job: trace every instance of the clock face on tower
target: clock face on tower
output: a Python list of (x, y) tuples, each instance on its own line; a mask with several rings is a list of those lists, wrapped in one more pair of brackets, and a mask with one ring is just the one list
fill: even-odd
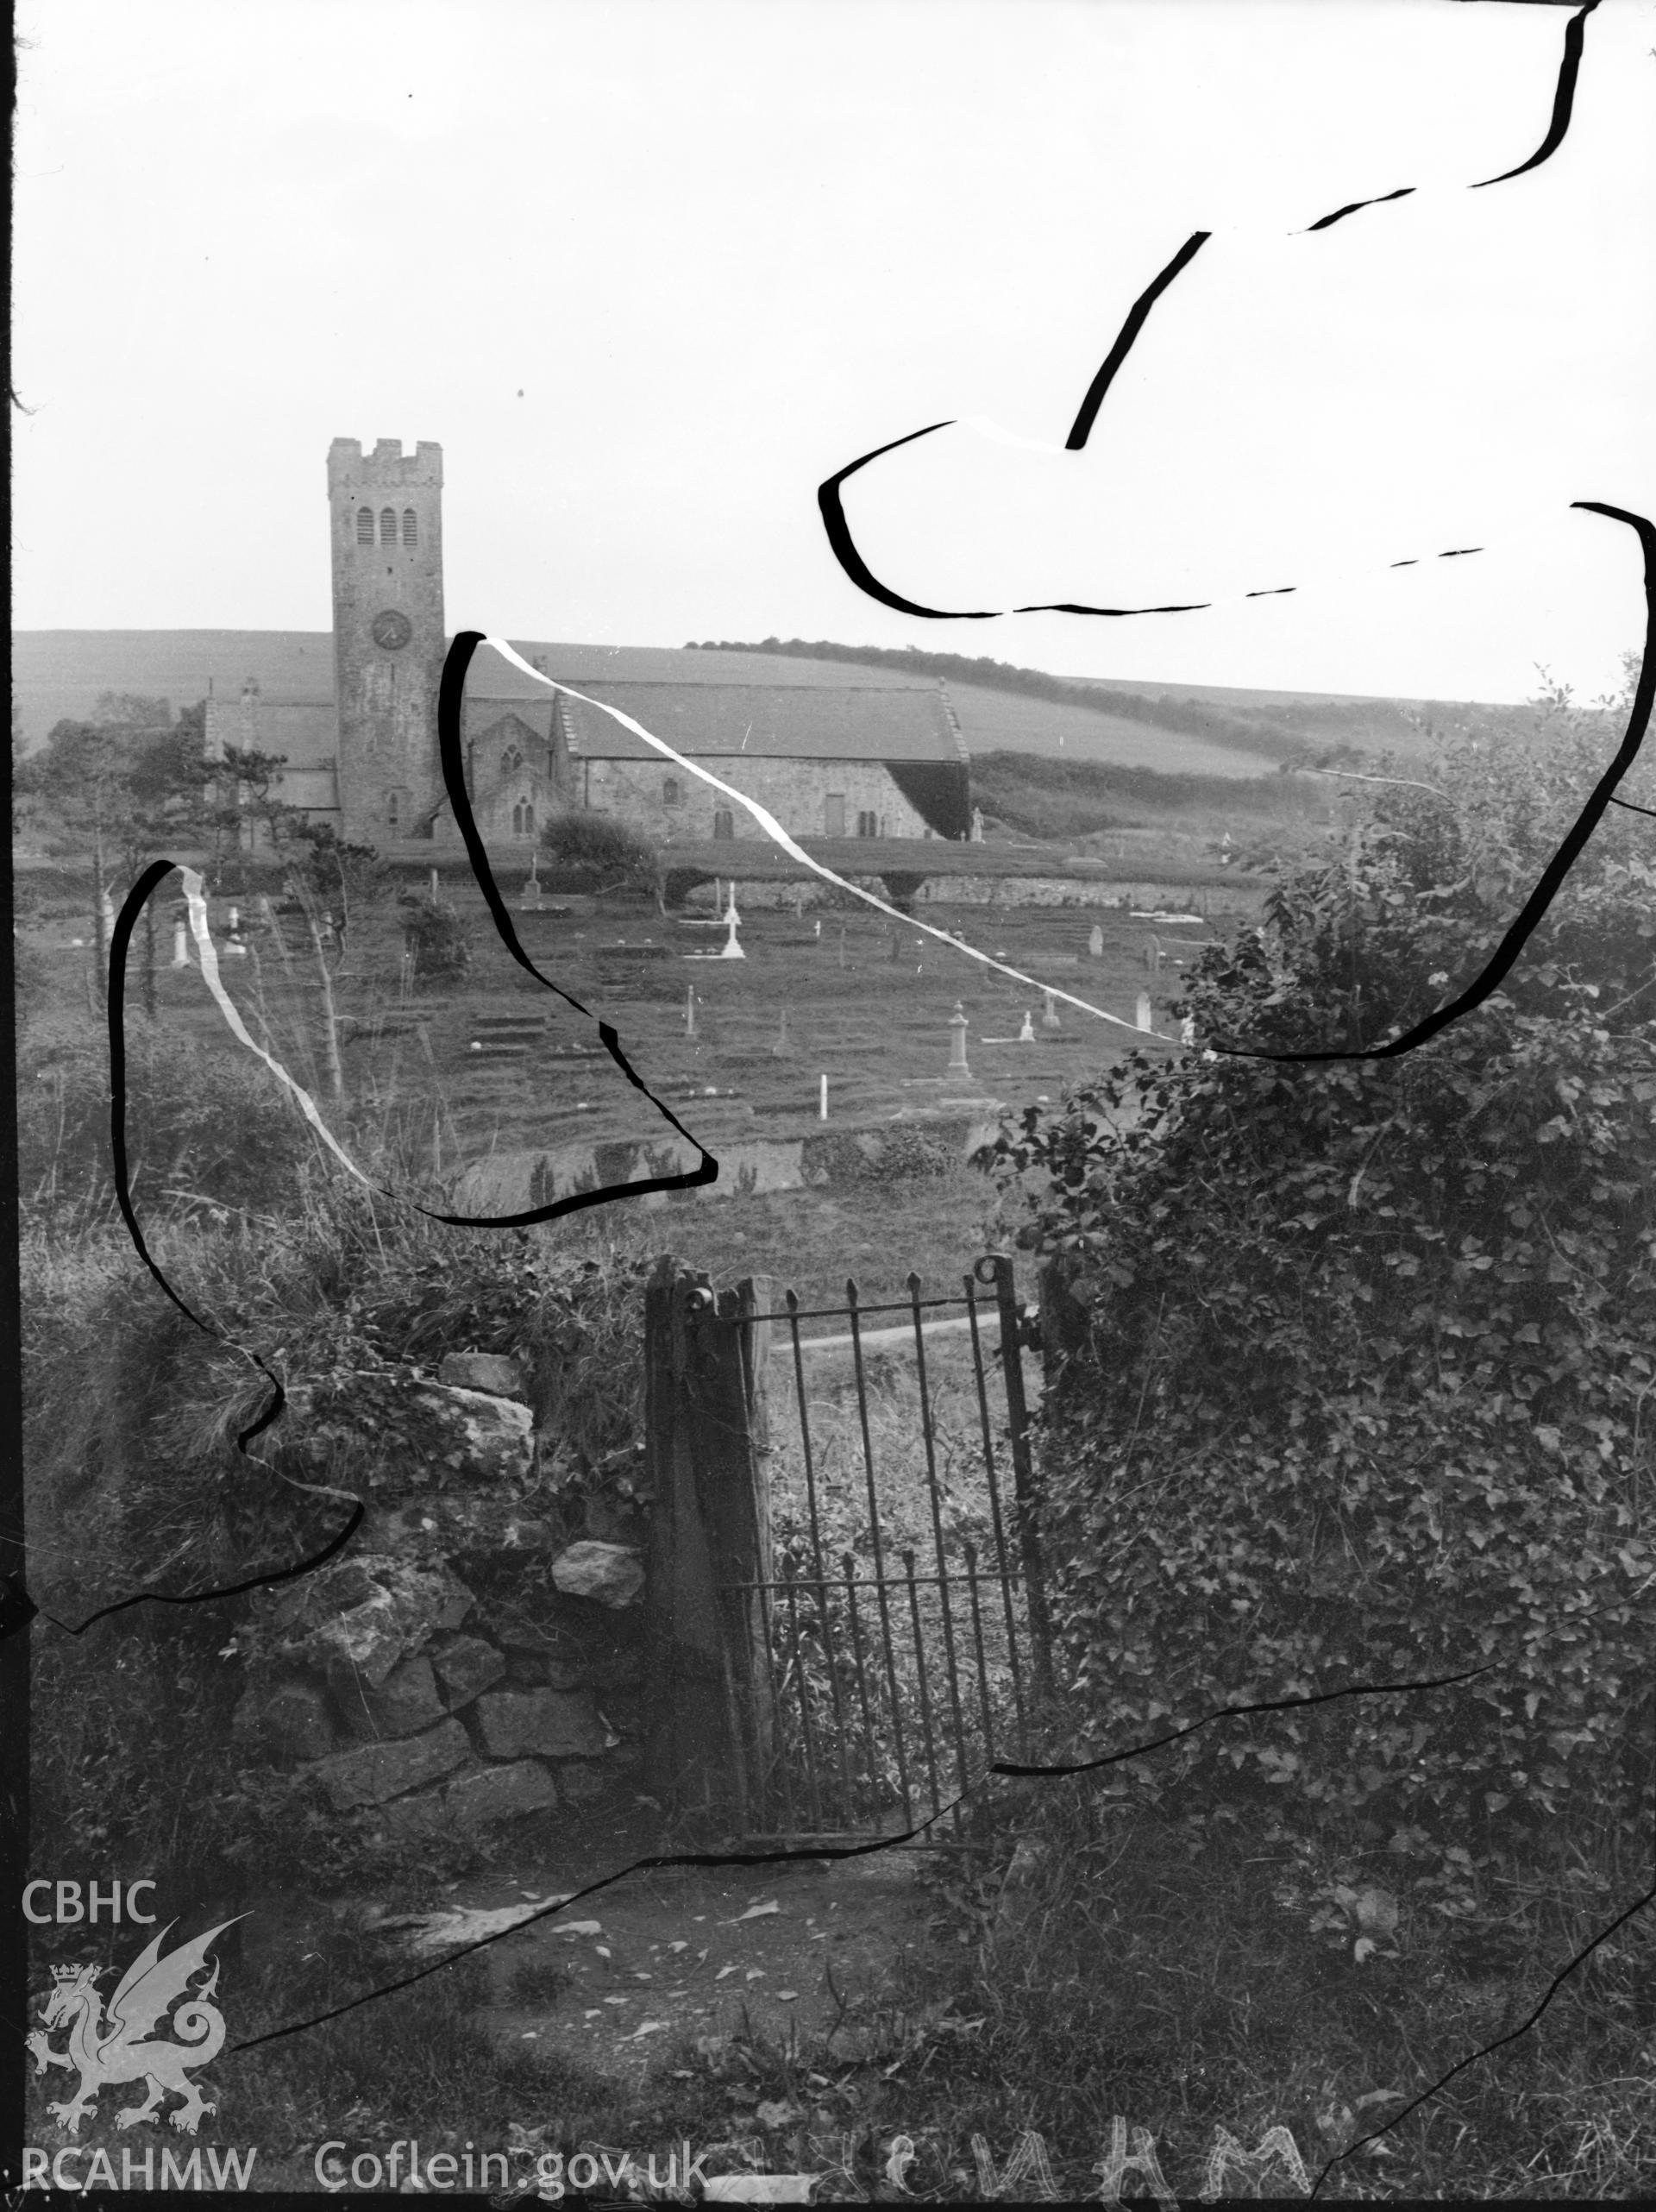
[(412, 633), (410, 621), (400, 611), (386, 610), (377, 614), (371, 623), (371, 634), (376, 644), (385, 650), (392, 651), (399, 650), (408, 644)]

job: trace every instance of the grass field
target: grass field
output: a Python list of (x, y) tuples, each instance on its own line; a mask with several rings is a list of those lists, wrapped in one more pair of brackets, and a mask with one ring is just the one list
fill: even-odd
[[(260, 918), (254, 899), (237, 900), (247, 954), (223, 953), (221, 974), (248, 1028), (308, 1092), (348, 1153), (394, 1171), (401, 1187), (448, 1187), (464, 1165), (497, 1153), (671, 1134), (657, 1109), (607, 1059), (595, 1022), (611, 1022), (637, 1076), (710, 1149), (756, 1138), (820, 1135), (819, 1078), (829, 1078), (829, 1134), (886, 1125), (900, 1112), (938, 1105), (957, 1002), (967, 1014), (969, 1064), (982, 1093), (1013, 1109), (1048, 1098), (1133, 1047), (1138, 994), (1149, 988), (1163, 1029), (1181, 967), (1226, 921), (1156, 925), (1119, 909), (930, 909), (930, 919), (1117, 1021), (1061, 1005), (1056, 1030), (1044, 1027), (1042, 992), (988, 970), (963, 952), (869, 911), (810, 917), (753, 910), (743, 922), (744, 960), (687, 959), (724, 939), (644, 908), (602, 915), (514, 914), (528, 954), (586, 1014), (524, 974), (496, 939), (480, 895), (456, 875), (443, 889), (466, 917), (474, 945), (472, 969), (459, 988), (407, 990), (400, 973), (400, 922), (393, 902), (358, 916), (332, 980), (343, 1090), (333, 1091), (315, 953), (294, 916)], [(672, 1245), (725, 1279), (757, 1271), (838, 1296), (853, 1271), (896, 1295), (910, 1266), (951, 1285), (983, 1244), (988, 1185), (966, 1171), (892, 1187), (854, 1179), (831, 1191), (674, 1201), (669, 1210), (643, 1213), (630, 1203), (599, 1210), (580, 1233)], [(26, 926), (23, 941), (42, 958), (46, 987), (29, 1046), (49, 1076), (52, 1036), (91, 1033), (85, 921), (68, 901), (47, 907)], [(171, 916), (160, 931), (159, 1030), (248, 1063), (193, 965), (172, 969)], [(135, 949), (129, 974), (129, 1030), (144, 1021)], [(215, 938), (226, 943), (231, 901), (210, 902)], [(687, 992), (696, 993), (696, 1034), (687, 1031)], [(1038, 1041), (1016, 1042), (1026, 1011)], [(1101, 958), (1087, 949), (1094, 924), (1102, 932)]]
[(1047, 754), (1168, 774), (1213, 776), (1242, 780), (1275, 775), (1278, 757), (1263, 751), (1249, 751), (1113, 713), (983, 687), (951, 684), (949, 693), (969, 751), (1008, 751)]
[[(1309, 737), (1380, 749), (1414, 743), (1406, 710), (1413, 702), (1201, 687), (1164, 676), (1132, 683), (1098, 679), (1100, 712), (964, 682), (949, 688), (969, 751), (1006, 749), (1070, 753), (1127, 766), (1242, 778), (1266, 773)], [(328, 700), (333, 689), (333, 640), (329, 631), (20, 631), (13, 638), (13, 694), (29, 745), (38, 745), (59, 718), (88, 716), (105, 689), (166, 696), (176, 710), (206, 696), (210, 684), (219, 697), (235, 697), (251, 673), (269, 699)], [(659, 680), (797, 684), (911, 682), (894, 672), (777, 655), (622, 649), (630, 663), (644, 653)], [(1233, 722), (1258, 724), (1258, 749), (1164, 730), (1109, 704), (1112, 693), (1201, 701)], [(552, 673), (595, 670), (612, 649), (523, 640), (519, 650), (549, 656)]]

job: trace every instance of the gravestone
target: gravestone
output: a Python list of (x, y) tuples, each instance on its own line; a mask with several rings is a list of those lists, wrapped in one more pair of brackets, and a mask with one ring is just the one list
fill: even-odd
[(1094, 958), (1101, 958), (1103, 953), (1103, 935), (1101, 926), (1095, 924), (1089, 933), (1088, 949), (1089, 955)]
[(1141, 992), (1138, 995), (1136, 1014), (1136, 1025), (1141, 1031), (1151, 1031), (1153, 1027), (1151, 997), (1148, 992)]
[(1026, 1009), (1023, 1015), (1022, 1024), (1016, 1041), (1021, 1043), (1036, 1041), (1031, 1013)]
[(189, 966), (190, 963), (187, 944), (187, 932), (185, 923), (179, 922), (175, 925), (173, 952), (171, 965), (175, 968)]
[(1061, 1029), (1061, 1021), (1057, 1012), (1055, 996), (1051, 990), (1044, 992), (1044, 1010), (1042, 1019), (1042, 1027), (1049, 1032)]

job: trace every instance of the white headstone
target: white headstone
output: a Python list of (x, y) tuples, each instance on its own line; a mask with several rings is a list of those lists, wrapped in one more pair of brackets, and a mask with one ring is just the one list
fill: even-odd
[(1023, 1017), (1022, 1024), (1016, 1042), (1036, 1042), (1036, 1039), (1031, 1013), (1026, 1009)]
[(1062, 1027), (1054, 995), (1050, 990), (1044, 993), (1043, 1028), (1049, 1031), (1058, 1031)]
[(825, 1073), (819, 1077), (819, 1119), (825, 1123), (829, 1120), (828, 1103), (828, 1076)]
[(1149, 992), (1141, 992), (1137, 996), (1136, 1024), (1140, 1030), (1150, 1031), (1153, 1027), (1151, 1000)]
[(1186, 1016), (1182, 1020), (1180, 1035), (1182, 1043), (1187, 1046), (1194, 1045), (1195, 1041), (1195, 1026), (1193, 1017)]
[(1095, 924), (1089, 933), (1088, 950), (1091, 957), (1101, 958), (1103, 952), (1103, 935), (1101, 926)]
[(185, 926), (183, 922), (175, 923), (173, 952), (171, 965), (175, 968), (188, 966), (190, 963), (187, 944), (187, 933)]

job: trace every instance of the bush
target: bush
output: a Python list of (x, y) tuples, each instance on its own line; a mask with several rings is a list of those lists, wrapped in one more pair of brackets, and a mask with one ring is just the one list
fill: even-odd
[[(1118, 1743), (1235, 1705), (1487, 1667), (1457, 1687), (1365, 1696), (1213, 1725), (1132, 1773), (1146, 1792), (1171, 1788), (1220, 1823), (1263, 1800), (1290, 1832), (1387, 1845), (1453, 1892), (1454, 1853), (1470, 1844), (1486, 1863), (1521, 1863), (1565, 1813), (1631, 1840), (1651, 1782), (1647, 1493), (1653, 1454), (1644, 1404), (1656, 1372), (1656, 1103), (1652, 1025), (1599, 1014), (1649, 982), (1649, 867), (1614, 829), (1570, 883), (1509, 989), (1415, 1051), (1390, 1060), (1133, 1059), (1001, 1143), (1002, 1167), (1038, 1179), (1024, 1239), (1050, 1262), (1049, 1341), (1065, 1353), (1048, 1402), (1043, 1517), (1058, 1624), (1095, 1731)], [(1286, 879), (1261, 930), (1206, 956), (1189, 990), (1199, 1034), (1281, 1052), (1360, 1048), (1430, 1010), (1489, 951), (1573, 802), (1570, 750), (1557, 760), (1461, 757), (1457, 803), (1389, 802), (1362, 826), (1347, 864)]]
[[(184, 1198), (262, 1210), (281, 1207), (291, 1199), (298, 1162), (310, 1155), (312, 1143), (303, 1119), (273, 1078), (250, 1061), (213, 1053), (186, 1035), (166, 1034), (129, 1015), (127, 1038), (126, 1139), (134, 1203), (142, 1213)], [(56, 1221), (97, 1216), (113, 1207), (109, 1054), (104, 1040), (86, 1031), (22, 1052), (19, 1061), (19, 1187), (24, 1204)]]
[(540, 845), (559, 870), (573, 880), (565, 887), (595, 892), (631, 889), (661, 901), (664, 894), (661, 856), (648, 839), (614, 817), (577, 811), (551, 818), (542, 829)]
[(445, 983), (463, 976), (471, 965), (470, 933), (463, 918), (451, 907), (406, 891), (400, 895), (405, 951), (416, 983)]

